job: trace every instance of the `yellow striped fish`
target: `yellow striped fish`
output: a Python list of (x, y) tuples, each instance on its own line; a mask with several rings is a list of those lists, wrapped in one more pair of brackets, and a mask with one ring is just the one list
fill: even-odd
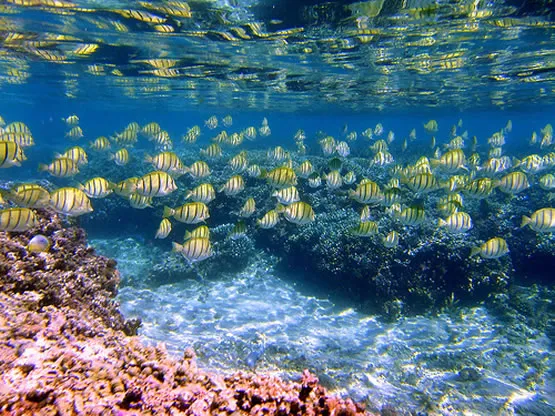
[(70, 216), (77, 216), (89, 213), (93, 211), (90, 201), (86, 194), (82, 191), (78, 189), (70, 187), (64, 187), (51, 192), (50, 197), (50, 205), (56, 212)]
[(197, 161), (192, 164), (192, 165), (185, 169), (186, 172), (190, 174), (193, 178), (198, 179), (206, 177), (210, 175), (211, 171), (207, 163), (203, 161)]
[(170, 233), (172, 229), (172, 225), (168, 218), (163, 218), (161, 222), (155, 235), (156, 240), (157, 239), (163, 239), (167, 237)]
[(512, 194), (516, 194), (521, 192), (529, 188), (530, 184), (527, 177), (525, 173), (517, 171), (508, 174), (504, 176), (498, 181), (495, 184), (500, 190), (506, 193)]
[(21, 161), (25, 160), (22, 149), (17, 143), (9, 141), (0, 141), (0, 168), (7, 168), (15, 166), (21, 166)]
[(77, 175), (79, 172), (79, 167), (77, 163), (71, 159), (63, 157), (55, 159), (50, 165), (43, 164), (39, 164), (39, 171), (43, 172), (43, 171), (47, 172), (53, 176), (58, 177), (69, 177)]
[(378, 233), (378, 225), (376, 222), (372, 221), (366, 221), (358, 224), (358, 226), (352, 228), (351, 231), (354, 235), (362, 237), (369, 237), (374, 235)]
[(209, 211), (207, 205), (201, 202), (191, 202), (183, 205), (174, 209), (166, 206), (164, 208), (163, 217), (172, 217), (181, 222), (189, 224), (195, 224), (201, 222), (203, 222), (210, 217)]
[(396, 231), (392, 231), (386, 235), (383, 239), (383, 243), (386, 248), (393, 248), (398, 246), (399, 242), (399, 235)]
[(480, 246), (472, 248), (471, 251), (470, 256), (474, 256), (478, 254), (483, 258), (490, 259), (496, 259), (503, 256), (509, 252), (509, 249), (507, 243), (504, 239), (499, 237), (495, 237), (487, 241)]
[(173, 251), (181, 254), (188, 262), (192, 263), (201, 261), (206, 259), (210, 257), (213, 253), (211, 244), (208, 238), (193, 237), (187, 240), (182, 244), (172, 243)]
[(219, 192), (224, 192), (228, 196), (234, 196), (244, 190), (245, 186), (244, 180), (241, 175), (235, 175), (230, 178), (227, 181), (219, 190)]
[(527, 225), (533, 230), (539, 232), (551, 232), (555, 231), (555, 208), (544, 208), (534, 212), (530, 217), (524, 216), (522, 217), (521, 228)]
[(118, 166), (125, 166), (129, 161), (129, 153), (127, 149), (123, 148), (110, 155), (109, 159), (114, 161)]
[(55, 157), (58, 158), (67, 158), (73, 160), (79, 166), (88, 164), (88, 157), (85, 150), (81, 146), (76, 146), (67, 150), (62, 154), (56, 154)]
[(295, 186), (290, 186), (292, 187), (284, 188), (280, 189), (273, 192), (272, 196), (277, 198), (278, 202), (285, 205), (289, 205), (294, 202), (296, 202), (300, 200), (299, 192)]
[(444, 227), (448, 230), (455, 233), (463, 233), (469, 231), (473, 226), (472, 220), (469, 214), (462, 212), (455, 212), (445, 219), (446, 220), (440, 219), (438, 221), (438, 227)]
[(5, 132), (0, 135), (0, 141), (9, 141), (17, 143), (20, 147), (24, 148), (33, 146), (35, 144), (33, 136), (28, 133), (22, 132)]
[(349, 190), (349, 198), (353, 199), (360, 203), (365, 204), (379, 203), (383, 201), (384, 196), (378, 184), (367, 179), (361, 181), (357, 186), (355, 190)]
[(111, 145), (109, 140), (105, 137), (104, 136), (100, 136), (92, 142), (89, 143), (89, 147), (97, 151), (104, 151), (110, 149)]
[(75, 126), (68, 131), (65, 136), (66, 137), (73, 139), (78, 139), (84, 137), (83, 131), (81, 127), (79, 126)]
[(104, 198), (111, 194), (113, 190), (114, 185), (110, 182), (104, 178), (100, 177), (95, 177), (78, 186), (78, 190), (79, 189), (83, 191), (91, 198), (95, 198), (99, 199)]
[(424, 221), (425, 217), (425, 211), (423, 207), (417, 206), (411, 206), (413, 207), (408, 207), (402, 210), (395, 215), (403, 224), (408, 225), (416, 225), (420, 224)]
[(134, 187), (132, 192), (135, 192), (140, 195), (150, 197), (159, 197), (168, 195), (177, 189), (177, 186), (174, 180), (168, 173), (161, 171), (154, 171), (145, 175), (139, 179)]
[(6, 194), (6, 198), (21, 207), (32, 208), (44, 208), (48, 206), (50, 198), (50, 195), (48, 191), (39, 185), (30, 183), (28, 184), (22, 184), (14, 187)]
[(238, 213), (238, 215), (245, 218), (249, 217), (255, 212), (256, 208), (256, 204), (254, 198), (253, 199), (252, 197), (247, 199), (242, 207)]
[(185, 196), (185, 200), (190, 199), (196, 202), (202, 202), (206, 204), (210, 203), (212, 201), (216, 198), (216, 193), (214, 187), (209, 183), (204, 183), (199, 185), (190, 191), (187, 192)]
[(152, 207), (152, 197), (140, 195), (136, 193), (132, 193), (128, 196), (128, 200), (129, 202), (131, 207), (137, 209), (145, 209), (151, 207)]
[(186, 231), (184, 236), (184, 240), (187, 240), (193, 238), (209, 238), (210, 236), (210, 231), (207, 225), (202, 225), (198, 227), (191, 231)]
[(315, 220), (315, 214), (312, 206), (305, 202), (301, 201), (297, 201), (287, 206), (279, 205), (277, 206), (276, 211), (278, 213), (282, 213), (283, 215), (288, 221), (298, 225), (302, 225), (307, 224)]
[(260, 228), (269, 229), (275, 227), (279, 221), (279, 215), (276, 210), (270, 210), (261, 218), (257, 220), (257, 223)]
[(263, 176), (271, 186), (278, 187), (287, 187), (293, 185), (297, 185), (297, 177), (293, 169), (287, 167), (281, 166), (283, 167), (278, 167), (268, 172), (263, 173), (262, 177)]
[(136, 177), (132, 177), (122, 181), (118, 183), (113, 186), (113, 190), (117, 195), (122, 196), (127, 198), (133, 193), (136, 188), (136, 185), (140, 178)]
[(32, 210), (28, 208), (10, 208), (6, 209), (0, 210), (0, 231), (15, 232), (21, 232), (26, 231), (38, 225), (40, 223)]
[(150, 164), (157, 170), (164, 171), (170, 173), (176, 174), (180, 174), (185, 172), (185, 167), (178, 155), (173, 152), (163, 152), (153, 156), (145, 155), (145, 162)]

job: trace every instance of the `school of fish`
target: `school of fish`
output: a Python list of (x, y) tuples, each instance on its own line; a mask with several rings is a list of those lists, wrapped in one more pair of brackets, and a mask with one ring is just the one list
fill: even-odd
[[(70, 146), (38, 166), (38, 171), (53, 178), (74, 178), (91, 159), (101, 158), (124, 169), (131, 157), (136, 157), (135, 146), (140, 141), (153, 148), (153, 154), (143, 154), (143, 163), (152, 170), (141, 176), (132, 176), (116, 183), (101, 176), (83, 178), (73, 186), (66, 186), (48, 190), (36, 183), (19, 183), (1, 192), (0, 231), (23, 232), (38, 225), (34, 209), (48, 207), (61, 214), (75, 217), (92, 212), (94, 199), (115, 195), (126, 200), (133, 209), (144, 209), (152, 206), (153, 198), (162, 198), (175, 192), (181, 192), (183, 204), (173, 207), (165, 206), (160, 216), (160, 227), (153, 233), (155, 238), (162, 239), (171, 236), (174, 221), (194, 226), (180, 242), (173, 242), (173, 250), (192, 263), (208, 259), (214, 252), (210, 233), (210, 205), (223, 196), (240, 200), (241, 209), (232, 213), (239, 218), (228, 237), (234, 239), (248, 235), (249, 223), (266, 230), (278, 227), (282, 219), (297, 226), (303, 226), (317, 220), (317, 212), (302, 196), (319, 187), (344, 198), (347, 205), (360, 214), (359, 224), (347, 231), (357, 237), (377, 237), (386, 248), (395, 249), (404, 237), (395, 230), (380, 230), (379, 217), (386, 215), (408, 227), (416, 227), (430, 219), (437, 221), (437, 228), (450, 233), (464, 234), (474, 227), (471, 214), (465, 210), (465, 199), (486, 199), (498, 192), (515, 196), (535, 185), (545, 192), (555, 191), (555, 152), (550, 151), (553, 146), (553, 128), (549, 123), (538, 133), (531, 133), (529, 146), (536, 151), (518, 159), (504, 154), (504, 145), (512, 130), (512, 121), (481, 143), (465, 131), (459, 134), (463, 124), (462, 120), (452, 127), (446, 140), (441, 143), (436, 139), (439, 129), (437, 121), (429, 120), (420, 126), (429, 137), (431, 157), (420, 156), (412, 163), (397, 163), (392, 150), (395, 134), (391, 130), (387, 134), (380, 123), (359, 133), (344, 127), (341, 140), (319, 131), (313, 145), (307, 141), (307, 136), (301, 128), (291, 138), (292, 151), (280, 146), (267, 148), (264, 164), (252, 163), (249, 150), (237, 150), (245, 141), (261, 140), (271, 134), (269, 122), (265, 117), (258, 127), (249, 126), (230, 133), (234, 119), (229, 115), (220, 119), (214, 115), (204, 122), (204, 129), (197, 125), (188, 129), (177, 143), (157, 122), (151, 122), (143, 126), (131, 121), (123, 130), (88, 141), (88, 151), (82, 146)], [(0, 168), (17, 168), (26, 162), (25, 149), (36, 144), (30, 128), (20, 120), (7, 124), (0, 116)], [(520, 226), (542, 233), (555, 231), (555, 208), (544, 207), (523, 217)], [(496, 259), (509, 253), (507, 242), (500, 236), (492, 235), (490, 239), (472, 250), (469, 256), (479, 255), (485, 259)], [(263, 213), (256, 206), (266, 201), (256, 201), (249, 193), (250, 183), (267, 184), (266, 198), (274, 200), (274, 208)], [(199, 159), (187, 167), (176, 149), (192, 147), (202, 134), (207, 141), (198, 151)], [(76, 114), (61, 119), (67, 126), (67, 140), (78, 141), (85, 137)], [(215, 183), (211, 181), (216, 160), (225, 162), (226, 180)], [(357, 178), (354, 167), (361, 164), (386, 175)], [(405, 155), (410, 145), (418, 139), (415, 127), (396, 149)], [(366, 157), (355, 157), (350, 151), (357, 140), (365, 140)], [(427, 197), (436, 192), (439, 198), (435, 207), (426, 206)], [(212, 133), (219, 126), (226, 129)]]

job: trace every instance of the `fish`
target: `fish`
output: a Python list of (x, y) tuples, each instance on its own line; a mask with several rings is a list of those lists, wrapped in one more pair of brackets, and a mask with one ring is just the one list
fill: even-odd
[(269, 184), (274, 187), (281, 188), (290, 186), (297, 185), (297, 178), (296, 174), (293, 169), (288, 167), (283, 166), (275, 168), (268, 172), (263, 172), (262, 177), (266, 179)]
[(247, 228), (247, 224), (243, 221), (238, 221), (230, 232), (228, 236), (230, 238), (233, 240), (246, 236)]
[(78, 124), (80, 120), (78, 116), (74, 114), (62, 119), (62, 121), (63, 121), (68, 125), (76, 125)]
[(185, 200), (190, 199), (195, 202), (202, 202), (206, 204), (210, 203), (212, 201), (216, 198), (216, 192), (213, 186), (209, 183), (202, 183), (193, 189), (189, 191), (185, 195)]
[(298, 201), (286, 206), (279, 204), (276, 208), (276, 212), (279, 214), (283, 214), (287, 221), (291, 222), (298, 225), (304, 225), (313, 222), (315, 219), (315, 213), (311, 205), (302, 201)]
[(520, 227), (521, 228), (528, 226), (533, 230), (537, 232), (555, 232), (555, 208), (543, 208), (534, 212), (530, 217), (526, 216), (522, 216), (522, 219)]
[(127, 198), (131, 207), (137, 209), (145, 209), (151, 207), (152, 207), (152, 197), (140, 195), (136, 193), (132, 193), (127, 196)]
[(188, 240), (192, 238), (209, 238), (210, 236), (210, 231), (207, 225), (201, 225), (191, 231), (186, 231), (184, 237), (184, 241)]
[(496, 181), (494, 185), (496, 186), (503, 192), (511, 194), (516, 194), (521, 192), (529, 188), (530, 184), (527, 177), (524, 173), (519, 171), (515, 171), (508, 174), (504, 176), (498, 181)]
[(44, 208), (49, 205), (50, 195), (48, 191), (39, 185), (32, 183), (25, 183), (13, 187), (6, 193), (6, 197), (8, 200), (21, 207), (32, 208)]
[(441, 186), (435, 175), (430, 173), (422, 173), (414, 176), (404, 181), (405, 184), (414, 192), (418, 194), (426, 193), (431, 192), (437, 190), (441, 188)]
[(416, 225), (420, 224), (424, 221), (425, 217), (425, 211), (423, 207), (417, 206), (412, 206), (404, 209), (398, 212), (395, 210), (393, 210), (395, 217), (400, 220), (403, 224), (408, 225)]
[(7, 168), (17, 166), (17, 167), (21, 166), (21, 162), (25, 160), (22, 148), (16, 143), (11, 141), (0, 141), (0, 168)]
[(372, 216), (371, 217), (370, 207), (367, 205), (365, 205), (361, 211), (360, 216), (360, 221), (361, 223), (366, 222), (371, 220)]
[(105, 136), (100, 136), (92, 142), (89, 143), (89, 147), (97, 151), (105, 151), (110, 149), (111, 148), (111, 144), (107, 137), (103, 137)]
[(100, 177), (96, 177), (87, 181), (83, 184), (78, 184), (77, 188), (83, 191), (91, 198), (105, 198), (113, 192), (114, 184), (113, 184), (104, 178)]
[(240, 175), (234, 175), (226, 181), (226, 182), (219, 190), (219, 192), (224, 192), (228, 196), (234, 196), (238, 194), (243, 191), (245, 187), (245, 183), (243, 177)]
[(275, 210), (270, 210), (261, 218), (257, 220), (257, 223), (260, 228), (269, 229), (275, 227), (279, 221), (279, 215), (277, 211)]
[(231, 115), (226, 115), (222, 120), (222, 124), (226, 127), (231, 127), (233, 123), (233, 120)]
[(323, 176), (326, 182), (326, 186), (329, 190), (333, 190), (338, 189), (343, 185), (343, 179), (339, 171), (340, 170), (333, 170)]
[(37, 234), (29, 240), (28, 245), (27, 243), (26, 249), (28, 252), (35, 253), (47, 252), (50, 247), (50, 241), (45, 235)]
[(222, 157), (223, 153), (222, 149), (220, 145), (216, 143), (213, 143), (204, 149), (200, 149), (200, 155), (204, 156), (210, 159), (217, 159)]
[(126, 179), (117, 183), (113, 185), (113, 190), (117, 195), (122, 196), (127, 198), (133, 193), (140, 178), (138, 177), (132, 177), (127, 179)]
[(251, 197), (246, 200), (244, 204), (237, 214), (240, 216), (245, 218), (249, 217), (255, 212), (256, 208), (256, 204), (254, 198)]
[(172, 244), (172, 251), (176, 252), (182, 255), (188, 262), (193, 263), (202, 261), (212, 256), (213, 254), (212, 246), (208, 238), (196, 237), (192, 237), (181, 244), (174, 242)]
[(443, 227), (452, 232), (457, 233), (463, 233), (469, 231), (473, 226), (472, 220), (469, 214), (462, 212), (455, 212), (445, 219), (438, 219), (438, 227)]
[(124, 166), (128, 164), (129, 160), (129, 153), (127, 149), (123, 148), (110, 155), (109, 159), (114, 161), (118, 166)]
[(429, 133), (434, 133), (438, 131), (438, 125), (437, 121), (432, 119), (433, 120), (430, 120), (424, 124), (424, 129)]
[(545, 190), (550, 190), (555, 189), (555, 175), (551, 174), (546, 174), (542, 176), (538, 179), (538, 180), (540, 187)]
[(156, 240), (157, 239), (165, 239), (170, 233), (172, 229), (172, 225), (169, 219), (167, 218), (163, 218), (159, 226), (155, 235)]
[(66, 158), (71, 160), (75, 162), (78, 166), (82, 166), (88, 164), (88, 156), (86, 152), (81, 146), (75, 146), (69, 149), (68, 149), (62, 154), (55, 154), (55, 158), (59, 159), (60, 158)]
[(438, 167), (447, 172), (454, 172), (460, 169), (468, 170), (465, 165), (466, 159), (464, 152), (460, 149), (454, 149), (449, 151), (444, 154), (438, 159), (431, 159), (430, 162), (432, 168), (436, 168)]
[(317, 188), (321, 186), (321, 177), (315, 172), (313, 172), (310, 176), (309, 174), (308, 181), (309, 187), (313, 188)]
[(143, 176), (137, 181), (135, 185), (132, 185), (132, 192), (135, 192), (140, 195), (148, 197), (160, 197), (168, 195), (178, 189), (177, 186), (173, 178), (168, 173), (161, 171), (153, 171)]
[(193, 178), (198, 179), (200, 179), (208, 176), (212, 173), (207, 163), (203, 161), (196, 161), (191, 165), (187, 168), (185, 170), (186, 173), (190, 174)]
[(93, 211), (93, 208), (87, 195), (82, 191), (76, 188), (68, 187), (64, 187), (51, 192), (50, 195), (50, 205), (56, 212), (74, 217), (87, 214)]
[(228, 163), (234, 173), (241, 173), (245, 171), (248, 167), (248, 161), (246, 156), (246, 152), (243, 151), (237, 155), (230, 159)]
[(183, 223), (192, 224), (203, 222), (210, 217), (209, 210), (207, 205), (201, 202), (190, 202), (176, 208), (171, 208), (167, 206), (164, 206), (163, 217), (172, 217), (178, 221)]
[(391, 231), (382, 239), (383, 243), (386, 248), (393, 248), (398, 246), (400, 237), (399, 238), (399, 234), (395, 231)]
[(79, 139), (85, 136), (84, 135), (82, 128), (79, 126), (73, 126), (65, 135), (65, 137), (67, 137), (71, 139)]
[(354, 235), (361, 237), (370, 237), (374, 235), (378, 234), (378, 225), (376, 222), (372, 221), (366, 221), (358, 224), (358, 226), (352, 228), (351, 231)]
[(471, 249), (470, 256), (472, 257), (479, 254), (482, 258), (489, 259), (496, 259), (501, 257), (509, 253), (509, 249), (507, 243), (504, 239), (499, 237), (495, 237), (485, 242), (479, 247), (474, 247)]
[(213, 129), (217, 128), (218, 124), (218, 120), (216, 116), (211, 116), (204, 123), (206, 127), (213, 130)]
[(167, 152), (162, 152), (154, 156), (146, 155), (144, 159), (146, 163), (148, 163), (152, 165), (154, 169), (172, 174), (181, 174), (185, 172), (185, 166), (182, 162), (178, 155), (170, 151), (165, 151)]
[(43, 172), (47, 172), (51, 175), (55, 177), (63, 178), (75, 176), (79, 173), (79, 167), (77, 163), (71, 159), (63, 157), (55, 159), (50, 165), (43, 164), (39, 164), (39, 171)]
[(24, 232), (38, 225), (39, 223), (38, 219), (33, 211), (28, 208), (8, 208), (0, 210), (0, 231), (15, 232)]
[(28, 133), (22, 132), (5, 132), (0, 135), (0, 141), (9, 141), (17, 143), (21, 148), (25, 148), (33, 146), (35, 143), (33, 136)]
[(280, 189), (273, 192), (271, 196), (276, 197), (279, 203), (285, 205), (289, 205), (294, 202), (296, 202), (300, 200), (299, 192), (295, 186), (290, 186), (292, 187), (284, 188)]
[(343, 177), (343, 182), (347, 185), (351, 185), (356, 182), (357, 176), (356, 178), (356, 174), (352, 171), (348, 171)]
[(357, 186), (355, 190), (349, 190), (349, 198), (353, 199), (358, 202), (364, 204), (369, 204), (380, 203), (384, 200), (384, 196), (378, 184), (375, 182), (368, 180), (362, 180)]

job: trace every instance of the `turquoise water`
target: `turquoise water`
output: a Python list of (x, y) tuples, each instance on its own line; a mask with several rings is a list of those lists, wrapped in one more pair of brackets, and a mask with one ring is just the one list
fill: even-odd
[[(19, 166), (0, 170), (0, 184), (7, 209), (16, 205), (6, 196), (9, 189), (23, 182), (43, 185), (50, 193), (62, 187), (74, 188), (97, 176), (116, 183), (156, 170), (144, 157), (172, 150), (187, 168), (200, 159), (208, 163), (212, 173), (203, 179), (184, 172), (174, 175), (177, 189), (172, 195), (154, 197), (148, 209), (131, 208), (128, 194), (91, 199), (93, 212), (68, 220), (86, 229), (93, 247), (118, 261), (123, 283), (119, 298), (124, 315), (142, 318), (141, 337), (148, 343), (164, 342), (173, 355), (193, 345), (203, 367), (218, 371), (251, 370), (277, 373), (289, 379), (308, 367), (334, 392), (366, 402), (373, 410), (389, 405), (430, 414), (551, 414), (553, 410), (553, 277), (555, 237), (546, 218), (538, 229), (520, 228), (522, 217), (553, 206), (555, 185), (548, 177), (555, 173), (555, 148), (550, 127), (555, 121), (555, 23), (551, 1), (453, 1), (431, 0), (344, 2), (296, 1), (97, 1), (11, 0), (0, 3), (0, 114), (6, 123), (25, 122), (36, 144), (24, 147), (26, 159)], [(187, 202), (184, 195), (201, 183), (211, 183), (218, 191), (235, 173), (243, 176), (246, 188), (234, 196), (220, 192), (208, 203), (211, 256), (201, 262), (172, 252), (172, 242), (186, 244), (183, 235), (197, 227), (171, 218), (172, 230), (166, 239), (155, 239), (165, 205), (175, 208)], [(277, 226), (267, 229), (257, 225), (266, 212), (276, 209), (275, 182), (233, 167), (229, 161), (244, 150), (248, 166), (257, 165), (266, 173), (286, 165), (296, 171), (299, 197), (314, 210), (315, 220), (299, 226), (282, 212)], [(374, 181), (382, 191), (400, 189), (399, 210), (384, 197), (367, 205), (378, 230), (360, 237), (362, 203), (352, 196), (363, 179)], [(58, 177), (36, 170), (73, 146), (82, 146), (90, 161), (75, 174)], [(456, 234), (437, 225), (450, 214), (441, 208), (442, 199), (456, 193), (464, 200), (456, 209), (472, 217), (472, 228)], [(468, 256), (472, 250), (495, 236), (506, 239), (509, 252), (495, 260)], [(256, 200), (255, 214), (245, 220), (245, 236), (229, 237), (248, 196)], [(412, 183), (421, 157), (437, 184), (419, 191)], [(426, 219), (413, 226), (400, 216), (401, 209), (423, 207)], [(141, 129), (155, 121), (168, 137), (141, 130), (130, 140), (124, 140), (132, 121)], [(452, 170), (439, 158), (459, 148), (466, 159)], [(309, 160), (321, 184), (314, 188), (299, 170)], [(336, 169), (344, 182), (352, 172), (355, 182), (333, 189), (327, 176)], [(221, 157), (206, 157), (206, 151), (225, 130)], [(93, 150), (89, 144), (102, 135), (110, 140), (110, 150)], [(492, 187), (479, 196), (469, 183), (486, 178)], [(119, 166), (109, 156), (122, 149), (128, 150), (129, 162)], [(528, 183), (520, 188), (508, 179), (513, 172), (522, 172)], [(399, 244), (390, 248), (382, 241), (392, 230), (399, 234)], [(194, 125), (201, 134), (190, 141), (181, 140)], [(339, 154), (339, 142), (347, 143), (349, 154)], [(84, 137), (68, 134), (78, 124)], [(249, 126), (257, 132), (255, 140), (247, 139)], [(80, 119), (74, 124), (62, 120), (73, 114)], [(286, 152), (283, 158), (274, 156), (279, 145)], [(332, 155), (325, 152), (331, 136)], [(490, 170), (501, 159), (502, 168)]]

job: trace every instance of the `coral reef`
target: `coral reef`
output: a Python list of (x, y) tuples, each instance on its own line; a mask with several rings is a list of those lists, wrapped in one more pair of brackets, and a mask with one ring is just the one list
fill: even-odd
[[(86, 245), (84, 232), (76, 227), (64, 227), (59, 217), (47, 211), (40, 211), (41, 222), (37, 228), (21, 234), (0, 233), (1, 270), (0, 278), (0, 413), (13, 415), (44, 414), (72, 415), (77, 414), (196, 414), (267, 414), (348, 415), (365, 414), (364, 409), (350, 400), (330, 396), (314, 376), (305, 371), (298, 382), (287, 382), (271, 376), (241, 373), (226, 376), (204, 372), (196, 368), (194, 351), (187, 349), (179, 361), (170, 359), (163, 345), (147, 348), (135, 337), (127, 336), (136, 332), (137, 322), (124, 321), (113, 298), (117, 291), (119, 277), (114, 261), (98, 256)], [(48, 253), (28, 254), (24, 247), (29, 238), (38, 231), (52, 239), (52, 248)]]

